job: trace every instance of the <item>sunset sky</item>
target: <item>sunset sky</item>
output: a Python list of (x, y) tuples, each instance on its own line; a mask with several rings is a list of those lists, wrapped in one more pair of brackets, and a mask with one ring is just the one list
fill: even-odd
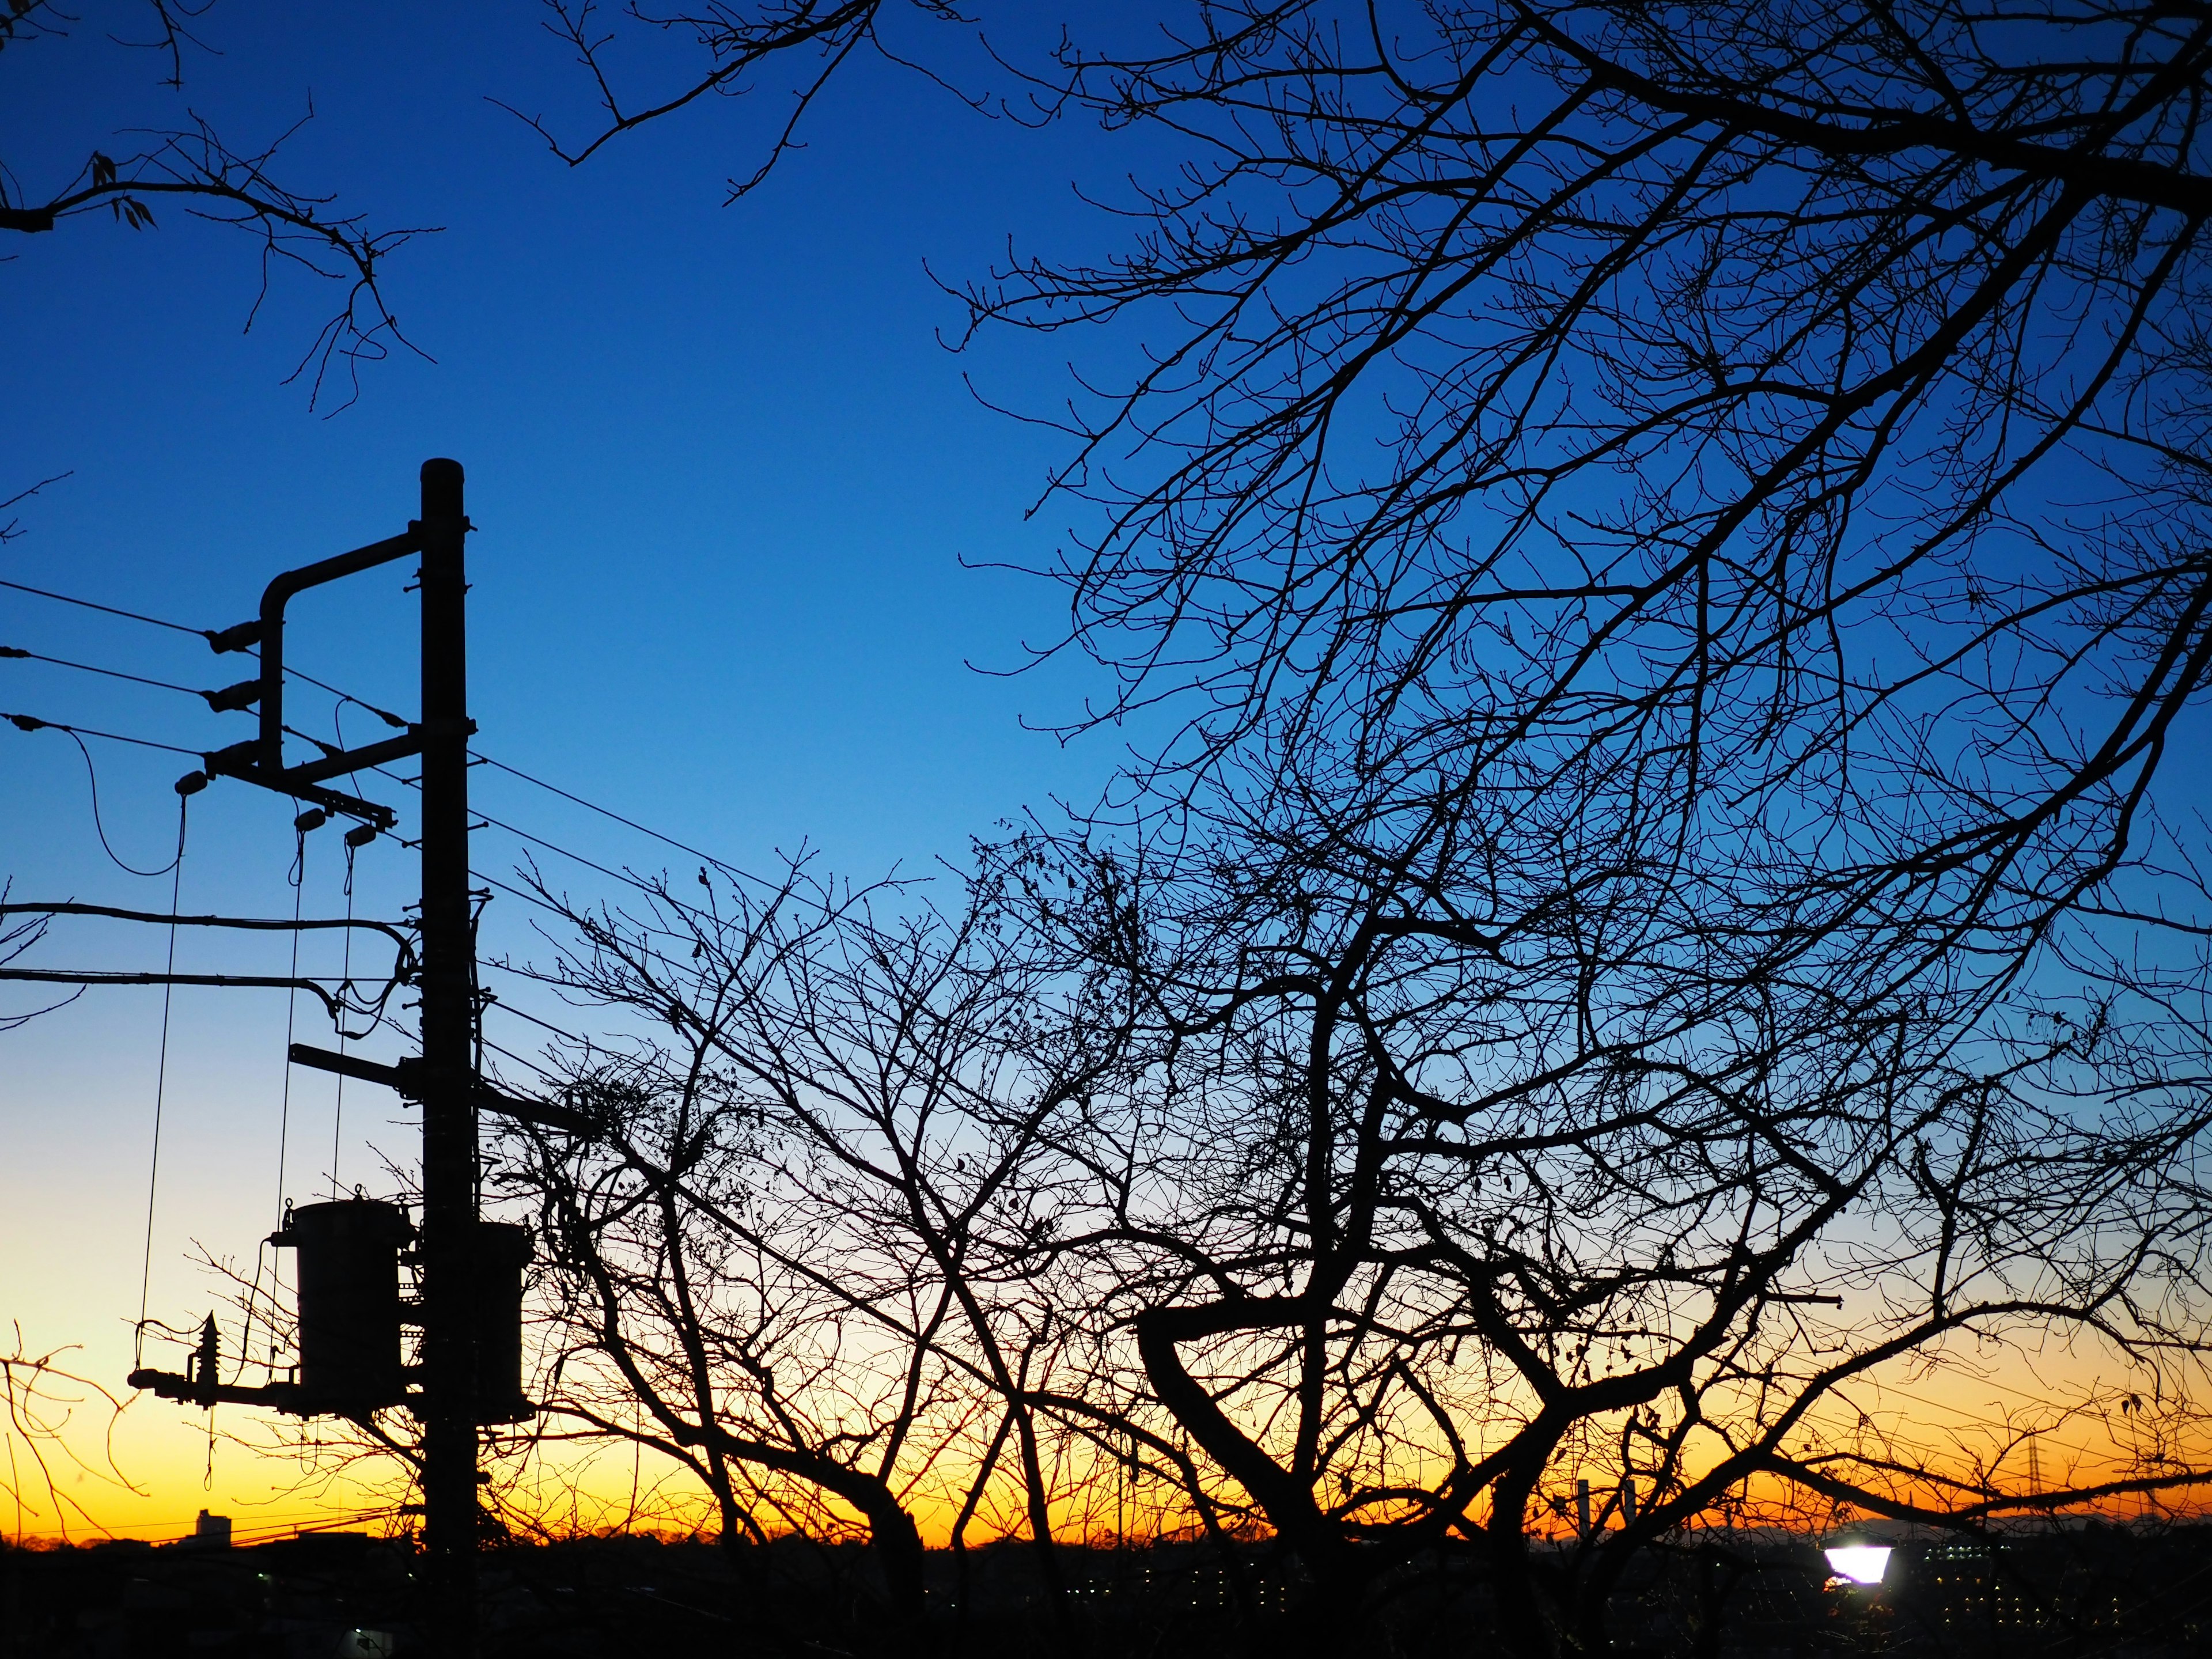
[[(797, 155), (751, 199), (720, 205), (763, 116), (720, 102), (569, 171), (492, 97), (580, 125), (590, 118), (575, 69), (526, 2), (460, 9), (404, 4), (344, 16), (266, 3), (220, 8), (179, 95), (157, 90), (158, 64), (93, 38), (7, 55), (25, 179), (67, 176), (110, 128), (203, 112), (238, 144), (263, 142), (314, 107), (275, 171), (386, 226), (442, 225), (392, 258), (390, 297), (422, 351), (369, 368), (354, 406), (325, 416), (286, 377), (320, 324), (325, 286), (280, 270), (249, 334), (258, 266), (248, 240), (166, 211), (152, 233), (90, 218), (7, 249), (17, 338), (3, 374), (17, 421), (3, 493), (66, 473), (19, 508), (0, 576), (202, 628), (246, 618), (270, 574), (403, 529), (425, 456), (464, 462), (472, 519), (471, 695), (483, 752), (744, 866), (811, 845), (838, 872), (919, 871), (1012, 813), (1097, 788), (1115, 751), (1024, 730), (1071, 709), (1091, 684), (1079, 672), (993, 678), (1054, 628), (1056, 596), (1042, 584), (960, 564), (1047, 556), (1066, 508), (1025, 523), (1056, 441), (981, 407), (963, 383), (1049, 413), (1066, 356), (1054, 342), (996, 341), (955, 357), (935, 337), (960, 317), (925, 272), (979, 273), (1015, 230), (1075, 244), (1086, 221), (1068, 182), (1102, 158), (1097, 133), (988, 121), (919, 79), (866, 67), (836, 87)], [(140, 1289), (161, 993), (114, 989), (0, 1039), (0, 1312), (34, 1352), (76, 1344), (78, 1367), (121, 1392)], [(193, 1247), (246, 1263), (277, 1218), (286, 1000), (278, 994), (184, 990), (173, 1011), (149, 1313), (195, 1322), (218, 1294)], [(81, 755), (64, 736), (0, 729), (0, 870), (16, 896), (164, 908), (170, 884), (125, 874), (100, 849)], [(158, 1534), (268, 1492), (270, 1468), (226, 1447), (208, 1484), (202, 1415), (145, 1398), (126, 1416), (118, 1459), (147, 1497), (83, 1488), (105, 1524)], [(396, 567), (295, 605), (292, 660), (383, 707), (412, 710), (414, 606)], [(193, 802), (184, 910), (289, 915), (289, 806), (245, 786), (221, 783)], [(28, 661), (0, 662), (0, 708), (198, 748), (238, 740), (250, 717), (211, 715), (196, 700)], [(246, 675), (195, 640), (0, 589), (0, 643), (199, 688)], [(116, 853), (143, 869), (167, 861), (183, 757), (95, 741), (101, 814)], [(494, 817), (611, 866), (688, 872), (690, 860), (508, 776), (478, 769), (476, 799)], [(356, 1085), (346, 1100), (338, 1176), (379, 1189), (378, 1158), (410, 1158), (414, 1132), (389, 1096)], [(335, 1127), (331, 1079), (292, 1079), (285, 1194), (325, 1191)], [(40, 949), (45, 965), (159, 967), (159, 933), (76, 922)], [(390, 915), (413, 892), (414, 855), (386, 843), (361, 855), (359, 913)], [(193, 937), (179, 966), (283, 973), (283, 945)], [(337, 829), (309, 843), (306, 909), (343, 913)], [(534, 942), (514, 903), (492, 908), (487, 947), (527, 955)], [(527, 845), (495, 830), (477, 836), (479, 866), (505, 872)], [(547, 874), (592, 896), (614, 884), (543, 851)], [(496, 1039), (534, 1053), (532, 1027), (495, 1020)], [(320, 732), (331, 710), (319, 698), (292, 722)], [(329, 1042), (303, 1007), (298, 1037)]]
[[(398, 532), (416, 513), (420, 462), (447, 455), (468, 470), (471, 653), (477, 868), (503, 879), (525, 859), (577, 899), (622, 902), (623, 871), (692, 877), (696, 854), (592, 811), (590, 802), (748, 871), (800, 854), (855, 880), (957, 869), (975, 836), (1096, 797), (1142, 732), (1052, 732), (1114, 690), (1099, 670), (1064, 656), (1016, 674), (1066, 623), (1061, 590), (1008, 568), (1049, 564), (1082, 504), (1040, 495), (1069, 441), (1050, 427), (1083, 374), (1107, 383), (1137, 359), (1127, 334), (990, 335), (954, 353), (964, 310), (946, 293), (1009, 257), (1093, 256), (1130, 234), (1100, 205), (1161, 159), (1154, 138), (981, 112), (922, 76), (857, 58), (821, 98), (796, 149), (753, 195), (724, 202), (787, 107), (781, 90), (702, 103), (568, 168), (508, 107), (580, 135), (595, 121), (586, 81), (532, 0), (345, 10), (223, 0), (170, 92), (157, 59), (99, 35), (8, 51), (23, 191), (49, 189), (125, 128), (205, 116), (240, 149), (266, 143), (308, 113), (270, 171), (381, 228), (436, 226), (391, 256), (387, 295), (413, 346), (311, 392), (295, 369), (337, 299), (331, 285), (278, 264), (266, 289), (252, 239), (158, 204), (155, 230), (93, 216), (0, 247), (17, 325), (3, 376), (14, 421), (0, 498), (39, 487), (1, 516), (0, 578), (198, 629), (246, 620), (272, 574)], [(227, 1295), (201, 1252), (255, 1279), (287, 1200), (396, 1192), (417, 1152), (417, 1122), (388, 1092), (285, 1066), (285, 1041), (333, 1042), (316, 1008), (270, 991), (176, 991), (162, 1068), (163, 993), (98, 988), (0, 1038), (0, 1337), (125, 1397), (143, 1276), (149, 1319), (190, 1329)], [(166, 909), (173, 851), (185, 755), (91, 738), (0, 726), (0, 878), (15, 897)], [(70, 1448), (99, 1467), (58, 1474), (95, 1529), (168, 1538), (204, 1507), (234, 1516), (243, 1535), (356, 1515), (385, 1498), (256, 1452), (251, 1414), (133, 1400), (104, 1453), (105, 1411), (89, 1385), (58, 1385)], [(387, 837), (360, 853), (349, 898), (339, 826), (295, 843), (289, 802), (231, 781), (193, 798), (177, 901), (185, 914), (289, 916), (295, 855), (305, 914), (398, 918), (416, 892), (416, 857)], [(1844, 1403), (1987, 1456), (2049, 1404), (2094, 1392), (2106, 1356), (2053, 1345), (2034, 1356), (1982, 1352), (1932, 1381), (1899, 1370)], [(368, 703), (411, 714), (417, 702), (411, 564), (397, 564), (294, 603), (288, 659)], [(173, 690), (13, 658), (0, 660), (0, 710), (203, 752), (246, 738), (252, 721)], [(0, 645), (194, 689), (246, 678), (251, 665), (184, 634), (0, 587)], [(587, 1022), (502, 969), (550, 951), (522, 903), (496, 896), (484, 922), (490, 1037), (520, 1087), (547, 1035), (531, 1018)], [(63, 920), (27, 966), (159, 969), (161, 929)], [(185, 933), (179, 970), (285, 974), (289, 940)], [(2134, 1427), (2087, 1413), (2052, 1430), (2046, 1454), (2087, 1479), (2112, 1468)], [(301, 687), (289, 722), (338, 744), (383, 736), (373, 717)], [(652, 1472), (603, 1455), (584, 1482), (583, 1525), (616, 1516)], [(303, 972), (376, 974), (382, 953), (321, 934), (301, 947)], [(620, 58), (646, 86), (676, 84), (690, 59)], [(0, 1528), (47, 1536), (58, 1518), (21, 1473), (42, 1511), (0, 1516)], [(2202, 768), (2172, 781), (2168, 802), (2202, 804)], [(48, 999), (0, 984), (0, 1021)], [(398, 781), (363, 779), (369, 795), (412, 816)], [(155, 1344), (146, 1360), (179, 1369), (184, 1350)]]

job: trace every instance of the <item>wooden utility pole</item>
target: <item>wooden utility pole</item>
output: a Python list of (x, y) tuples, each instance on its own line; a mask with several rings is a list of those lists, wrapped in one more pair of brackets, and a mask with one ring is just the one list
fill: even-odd
[(423, 1206), (421, 1250), (424, 1376), (422, 1491), (425, 1507), (424, 1540), (441, 1650), (458, 1656), (473, 1652), (475, 1555), (478, 1528), (475, 1251), (478, 1192), (473, 945), (469, 866), (468, 739), (473, 728), (467, 716), (464, 473), (458, 461), (432, 459), (421, 470), (422, 513), (415, 529), (421, 550), (421, 1006)]

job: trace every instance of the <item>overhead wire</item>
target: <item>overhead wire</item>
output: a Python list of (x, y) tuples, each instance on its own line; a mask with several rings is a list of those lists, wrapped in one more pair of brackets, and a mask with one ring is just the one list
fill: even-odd
[(181, 872), (185, 844), (190, 793), (179, 788), (177, 850), (169, 869), (173, 872), (166, 974), (170, 981), (164, 985), (143, 1258), (141, 1307), (134, 1332), (134, 1368), (143, 1364), (143, 1346), (149, 1305), (151, 1253), (157, 1192), (161, 1129), (165, 1102), (167, 1060), (174, 986), (173, 981), (181, 886)]
[[(760, 878), (726, 860), (682, 841), (511, 764), (471, 749), (471, 758), (711, 865), (736, 878), (750, 881)], [(1, 586), (211, 641), (216, 632), (10, 580), (0, 580)], [(406, 729), (405, 719), (288, 664), (285, 673), (371, 714), (393, 729)], [(489, 823), (633, 886), (645, 887), (635, 879), (480, 812)], [(196, 689), (25, 651), (21, 655), (204, 697), (209, 694)], [(202, 752), (116, 734), (64, 726), (56, 722), (37, 721), (25, 730), (50, 726), (191, 755)], [(16, 720), (33, 719), (0, 714), (0, 718)], [(319, 746), (321, 741), (295, 732)], [(244, 654), (258, 658), (258, 653), (248, 648)], [(5, 647), (0, 647), (0, 653), (16, 654)], [(381, 775), (396, 776), (380, 768)], [(404, 784), (414, 781), (394, 778)]]
[[(727, 860), (495, 757), (471, 750), (472, 759), (693, 857), (734, 878), (751, 882), (760, 878)], [(476, 815), (486, 827), (496, 829), (665, 903), (684, 915), (702, 921), (712, 921), (708, 913), (683, 902), (633, 873), (609, 866), (551, 840), (477, 810)], [(0, 586), (59, 602), (213, 641), (216, 631), (193, 628), (176, 622), (15, 581), (0, 580)], [(26, 731), (51, 728), (64, 732), (82, 744), (80, 733), (197, 757), (202, 752), (174, 745), (27, 716), (0, 714)], [(405, 729), (405, 719), (288, 664), (286, 674), (324, 691), (343, 703), (353, 703), (393, 728)], [(25, 651), (23, 656), (205, 697), (208, 694), (196, 689)], [(483, 872), (471, 871), (472, 878), (554, 915), (560, 909), (538, 896)], [(407, 787), (419, 787), (419, 779), (404, 778), (383, 767), (370, 769), (382, 776)], [(88, 750), (85, 756), (94, 789), (96, 826), (99, 821), (96, 772)], [(507, 1010), (563, 1037), (570, 1034), (516, 1010)], [(330, 746), (306, 733), (294, 732), (329, 753)], [(341, 975), (341, 988), (349, 981), (349, 960)], [(108, 854), (121, 867), (131, 869), (110, 848)], [(350, 874), (348, 880), (349, 917), (352, 896)], [(145, 873), (167, 873), (169, 866), (161, 870)], [(100, 826), (102, 842), (106, 845), (104, 826)], [(284, 1176), (280, 1169), (280, 1188)], [(258, 656), (249, 649), (246, 654)], [(334, 1142), (334, 1180), (336, 1155)]]
[[(201, 629), (15, 581), (0, 580), (0, 586), (200, 638), (213, 646), (220, 630)], [(395, 728), (404, 728), (405, 720), (287, 664), (284, 673), (362, 708)], [(250, 647), (241, 647), (241, 654), (258, 661), (259, 653)], [(68, 664), (64, 665), (90, 668), (88, 665)], [(113, 672), (92, 667), (88, 672)]]
[[(92, 811), (98, 837), (109, 859), (127, 873), (149, 878), (171, 872), (182, 856), (181, 838), (176, 856), (170, 864), (150, 870), (142, 870), (124, 860), (114, 850), (106, 834), (100, 808), (97, 771), (89, 750), (83, 740), (85, 736), (112, 737), (115, 736), (15, 714), (0, 714), (0, 719), (5, 719), (26, 732), (46, 729), (59, 731), (70, 738), (79, 750), (87, 767)], [(146, 740), (117, 738), (118, 741), (143, 743)], [(168, 745), (147, 743), (145, 746), (166, 749)]]
[(90, 737), (199, 758), (204, 751), (179, 745), (52, 720), (22, 714), (0, 711), (0, 718), (26, 733), (47, 729), (56, 730), (80, 737)]
[[(295, 1032), (297, 985), (288, 992), (286, 1042), (280, 1109), (280, 1130), (275, 1209), (281, 1226), (283, 1218), (289, 1149), (289, 1100), (295, 1066), (290, 1054)], [(307, 835), (328, 820), (320, 809), (311, 809), (295, 818), (295, 859), (286, 878), (295, 891), (289, 977), (297, 981), (305, 882), (305, 850)], [(257, 1255), (254, 1291), (250, 1294), (240, 1344), (241, 1364), (251, 1363), (251, 1332), (263, 1263), (268, 1251), (266, 1240)], [(272, 1329), (270, 1365), (274, 1366), (276, 1349)], [(280, 1284), (272, 1284), (270, 1297), (273, 1303)]]
[[(498, 829), (643, 893), (692, 918), (710, 922), (715, 920), (708, 912), (690, 905), (632, 873), (613, 869), (561, 845), (490, 816), (472, 805), (470, 811), (487, 826)], [(472, 870), (471, 875), (484, 879), (557, 915), (558, 908)], [(420, 779), (403, 777), (382, 767), (367, 769), (404, 787), (420, 789)]]
[(62, 603), (99, 611), (150, 625), (204, 638), (207, 637), (207, 631), (163, 619), (100, 603), (73, 597), (12, 580), (0, 580), (0, 586), (32, 594)]
[(0, 659), (31, 660), (66, 667), (73, 670), (204, 698), (212, 694), (199, 689), (9, 646), (0, 646)]
[[(333, 1129), (333, 1149), (331, 1170), (331, 1192), (333, 1201), (339, 1196), (338, 1174), (342, 1141), (343, 1096), (346, 1076), (342, 1069), (337, 1075)], [(358, 848), (349, 836), (345, 843), (345, 871), (343, 889), (348, 921), (352, 919), (355, 900), (355, 864)], [(342, 968), (343, 985), (350, 985), (350, 959), (351, 928), (345, 930)], [(337, 1030), (338, 1055), (343, 1061), (349, 1035), (342, 1025)]]
[(543, 1080), (558, 1084), (562, 1081), (559, 1075), (539, 1063), (487, 1038), (483, 1040), (485, 1048), (506, 1059), (525, 1066)]
[(566, 1041), (573, 1042), (576, 1040), (574, 1034), (523, 1010), (504, 1002), (494, 1002), (490, 1006), (522, 1020), (538, 1026)]
[[(280, 1133), (276, 1210), (281, 1220), (283, 1207), (288, 1160), (289, 1098), (295, 1067), (289, 1054), (295, 1039), (297, 989), (288, 994), (286, 1051), (280, 1112)], [(292, 936), (290, 977), (297, 980), (300, 935), (296, 924), (302, 912), (305, 883), (305, 849), (308, 833), (325, 820), (319, 811), (301, 814), (295, 820), (295, 860), (287, 877), (295, 890), (295, 930)]]
[(477, 760), (670, 846), (702, 859), (728, 873), (747, 880), (759, 879), (736, 866), (532, 775), (472, 749), (470, 753)]

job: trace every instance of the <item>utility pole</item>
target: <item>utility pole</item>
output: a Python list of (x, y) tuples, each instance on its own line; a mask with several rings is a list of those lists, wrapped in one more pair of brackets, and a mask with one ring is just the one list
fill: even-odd
[[(479, 1540), (478, 1424), (527, 1415), (517, 1375), (481, 1379), (480, 1334), (488, 1323), (511, 1327), (500, 1346), (512, 1370), (519, 1354), (520, 1261), (529, 1253), (522, 1229), (479, 1221), (477, 1110), (484, 1108), (530, 1121), (576, 1129), (581, 1120), (556, 1105), (510, 1100), (486, 1088), (477, 1073), (476, 980), (469, 853), (468, 744), (475, 729), (467, 714), (464, 471), (458, 461), (434, 458), (421, 466), (421, 516), (400, 535), (277, 576), (264, 588), (259, 617), (209, 636), (217, 653), (259, 647), (260, 676), (220, 694), (227, 708), (259, 708), (260, 737), (204, 756), (205, 772), (179, 781), (180, 794), (229, 776), (361, 821), (348, 843), (359, 846), (396, 824), (392, 809), (329, 789), (325, 781), (412, 756), (421, 763), (420, 1058), (388, 1066), (295, 1043), (292, 1061), (382, 1084), (422, 1103), (422, 1214), (418, 1255), (422, 1356), (418, 1393), (381, 1392), (398, 1382), (398, 1304), (393, 1297), (381, 1329), (351, 1332), (351, 1346), (392, 1347), (390, 1378), (313, 1375), (304, 1341), (300, 1382), (256, 1388), (221, 1382), (212, 1341), (190, 1375), (134, 1370), (131, 1385), (204, 1406), (231, 1401), (311, 1415), (408, 1404), (421, 1425), (427, 1637), (443, 1659), (469, 1659), (475, 1652), (476, 1552)], [(301, 593), (412, 555), (420, 558), (422, 718), (400, 737), (289, 766), (283, 754), (284, 626), (287, 605)], [(396, 1238), (378, 1241), (386, 1270), (397, 1273)], [(343, 1325), (362, 1316), (349, 1305), (319, 1314)], [(307, 1251), (311, 1241), (288, 1232), (275, 1240)], [(302, 1329), (309, 1322), (302, 1267)], [(134, 976), (191, 982), (190, 976)]]
[(453, 459), (431, 459), (421, 468), (421, 518), (414, 527), (421, 552), (421, 1005), (423, 1210), (421, 1249), (424, 1379), (422, 1468), (425, 1548), (441, 1650), (459, 1656), (474, 1652), (475, 1553), (478, 1540), (476, 1244), (478, 1180), (473, 952), (469, 867), (468, 739), (473, 729), (467, 715), (464, 472)]

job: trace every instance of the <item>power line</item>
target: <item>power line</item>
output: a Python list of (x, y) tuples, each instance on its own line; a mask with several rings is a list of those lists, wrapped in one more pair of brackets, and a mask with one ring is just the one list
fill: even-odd
[(219, 694), (203, 690), (12, 647), (0, 646), (0, 659), (29, 659), (70, 668), (74, 670), (211, 700)]
[[(571, 1043), (578, 1040), (575, 1034), (503, 1001), (492, 1001), (489, 1006), (535, 1025)], [(485, 964), (497, 969), (503, 966), (495, 962)]]
[[(221, 630), (192, 628), (187, 625), (10, 580), (0, 580), (0, 586), (200, 638), (213, 646)], [(368, 710), (394, 728), (404, 728), (407, 722), (401, 717), (288, 665), (285, 674)], [(248, 648), (242, 653), (258, 661), (259, 653)], [(87, 665), (66, 664), (72, 666), (87, 668)], [(113, 672), (93, 668), (94, 672)]]
[[(617, 871), (560, 845), (493, 817), (473, 806), (471, 811), (488, 826), (499, 829), (631, 887), (687, 915), (709, 922), (717, 920), (711, 914), (684, 903), (664, 890), (654, 888), (634, 874)], [(404, 787), (419, 787), (419, 780), (404, 778), (381, 767), (368, 769)], [(558, 915), (558, 907), (546, 906)]]
[(713, 855), (498, 760), (471, 749), (472, 757), (496, 769), (691, 855), (704, 860), (731, 874), (750, 880), (758, 880), (757, 877)]
[(134, 1332), (134, 1368), (143, 1362), (143, 1341), (148, 1319), (152, 1247), (173, 992), (183, 857), (185, 854), (190, 793), (179, 788), (177, 850), (170, 867), (173, 872), (173, 890), (153, 1121), (143, 1260), (141, 1308)]
[(209, 631), (106, 605), (59, 593), (15, 581), (0, 580), (0, 586), (29, 593), (58, 602), (98, 611), (150, 625), (204, 638), (208, 637)]
[[(478, 750), (470, 750), (474, 759), (711, 865), (738, 878), (757, 882), (761, 878), (723, 859)], [(0, 580), (1, 586), (211, 641), (217, 633), (14, 581)], [(285, 673), (368, 712), (395, 729), (405, 729), (405, 719), (287, 664)], [(19, 655), (206, 698), (207, 691), (41, 654), (0, 647), (0, 655)], [(487, 817), (488, 822), (620, 880), (628, 878), (559, 847)], [(145, 741), (118, 738), (121, 741)]]
[(93, 737), (199, 758), (204, 751), (164, 743), (50, 720), (26, 714), (0, 711), (0, 717), (26, 733), (45, 729), (55, 730), (76, 737)]
[(546, 1082), (556, 1084), (563, 1083), (564, 1079), (542, 1065), (499, 1044), (488, 1038), (483, 1038), (484, 1046), (502, 1057), (524, 1066)]

